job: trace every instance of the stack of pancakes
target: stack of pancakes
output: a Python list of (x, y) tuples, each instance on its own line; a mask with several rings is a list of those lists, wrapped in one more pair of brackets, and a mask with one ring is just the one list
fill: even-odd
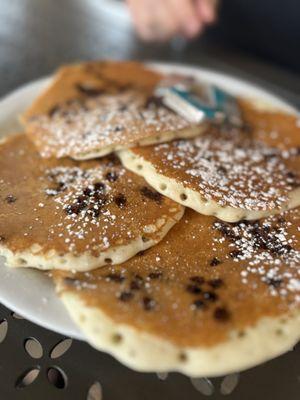
[(130, 62), (92, 62), (61, 68), (48, 88), (21, 117), (26, 131), (8, 138), (0, 145), (0, 250), (10, 266), (35, 268), (50, 271), (58, 293), (73, 319), (96, 348), (110, 353), (127, 365), (141, 371), (180, 371), (191, 376), (213, 376), (247, 368), (291, 349), (300, 337), (300, 126), (297, 116), (274, 109), (258, 100), (238, 99), (243, 121), (241, 129), (227, 124), (192, 124), (168, 108), (153, 92), (164, 76), (138, 63)]

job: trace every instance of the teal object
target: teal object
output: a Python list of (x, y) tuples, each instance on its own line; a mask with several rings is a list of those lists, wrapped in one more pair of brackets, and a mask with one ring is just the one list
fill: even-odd
[(205, 98), (200, 96), (192, 90), (189, 90), (182, 88), (178, 85), (169, 88), (170, 92), (177, 96), (184, 101), (198, 110), (204, 113), (206, 119), (213, 120), (218, 119), (221, 115), (224, 119), (228, 119), (230, 120), (235, 119), (237, 122), (240, 118), (239, 108), (234, 97), (215, 86), (206, 87), (205, 94)]

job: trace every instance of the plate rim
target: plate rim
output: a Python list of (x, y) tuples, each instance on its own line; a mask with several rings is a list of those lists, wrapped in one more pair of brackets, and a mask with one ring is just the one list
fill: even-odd
[[(251, 93), (257, 93), (257, 97), (267, 100), (281, 108), (296, 115), (300, 115), (296, 107), (290, 102), (285, 100), (279, 95), (275, 94), (270, 90), (251, 82), (251, 80), (229, 74), (218, 70), (204, 68), (200, 66), (174, 62), (161, 62), (145, 60), (143, 63), (148, 66), (161, 71), (168, 71), (172, 70), (188, 74), (195, 74), (197, 78), (199, 75), (203, 74), (204, 80), (216, 81), (224, 80), (225, 84), (230, 82), (235, 86), (243, 87), (244, 89), (249, 88)], [(61, 305), (65, 312), (67, 320), (65, 327), (56, 326), (55, 321), (48, 318), (41, 318), (36, 309), (27, 307), (23, 310), (21, 307), (17, 307), (12, 300), (2, 296), (2, 293), (0, 289), (0, 302), (11, 311), (19, 314), (26, 319), (44, 328), (58, 333), (64, 336), (71, 337), (80, 340), (85, 340), (85, 336), (70, 318), (63, 304), (53, 290), (50, 294), (58, 299)], [(0, 98), (0, 119), (6, 117), (1, 117), (3, 107), (5, 115), (6, 110), (11, 108), (13, 103), (18, 101), (24, 94), (32, 92), (28, 102), (27, 107), (31, 104), (34, 90), (37, 96), (48, 86), (55, 75), (48, 75), (32, 81), (27, 82), (16, 88)], [(0, 136), (3, 137), (9, 136), (12, 132), (8, 130), (4, 133), (0, 126)], [(5, 266), (5, 262), (1, 263), (0, 268), (6, 268), (9, 274), (10, 268)], [(43, 272), (34, 270), (36, 274)], [(50, 282), (51, 287), (54, 288), (53, 282)], [(45, 305), (44, 314), (47, 310), (47, 306)], [(17, 114), (13, 118), (17, 119)], [(27, 271), (27, 269), (22, 269), (22, 271)]]

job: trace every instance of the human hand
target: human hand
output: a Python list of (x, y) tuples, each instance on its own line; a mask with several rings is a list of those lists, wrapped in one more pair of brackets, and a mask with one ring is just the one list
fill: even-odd
[(205, 26), (214, 22), (216, 18), (217, 8), (217, 0), (127, 0), (128, 5), (132, 15), (134, 24), (138, 33), (142, 39), (151, 41), (158, 40), (162, 41), (171, 39), (172, 37), (181, 35), (187, 38), (192, 38), (198, 35), (204, 30)]

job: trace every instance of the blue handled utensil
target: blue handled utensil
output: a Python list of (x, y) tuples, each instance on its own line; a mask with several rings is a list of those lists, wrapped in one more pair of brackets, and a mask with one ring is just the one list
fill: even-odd
[(232, 125), (241, 126), (241, 115), (239, 107), (235, 98), (231, 95), (219, 88), (213, 85), (202, 84), (189, 80), (181, 80), (174, 84), (168, 85), (167, 81), (157, 88), (156, 94), (161, 97), (166, 106), (167, 106), (186, 119), (193, 123), (200, 123), (208, 120), (218, 122), (229, 121)]

